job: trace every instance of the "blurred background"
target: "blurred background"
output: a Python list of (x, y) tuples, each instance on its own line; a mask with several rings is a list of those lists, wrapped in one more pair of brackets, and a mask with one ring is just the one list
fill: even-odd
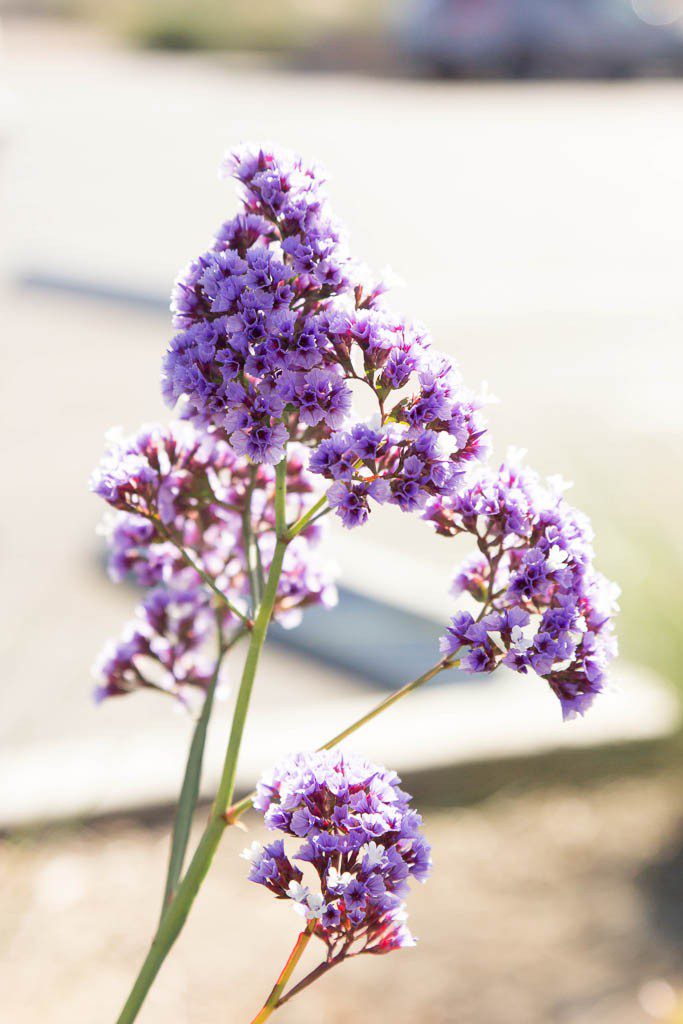
[[(86, 488), (108, 427), (165, 418), (158, 387), (160, 356), (171, 334), (167, 300), (173, 276), (237, 207), (234, 190), (215, 176), (224, 149), (243, 139), (273, 139), (327, 166), (335, 209), (350, 227), (355, 255), (405, 281), (392, 295), (393, 306), (425, 322), (474, 388), (484, 379), (501, 402), (489, 410), (497, 457), (515, 443), (538, 469), (576, 481), (570, 497), (594, 519), (599, 567), (623, 586), (615, 689), (586, 721), (560, 726), (555, 699), (528, 679), (451, 680), (420, 693), (355, 738), (352, 746), (399, 769), (424, 810), (435, 859), (434, 878), (409, 901), (418, 950), (346, 965), (281, 1011), (282, 1024), (433, 1021), (437, 1024), (641, 1024), (683, 1021), (683, 821), (679, 705), (683, 676), (681, 331), (683, 214), (683, 0), (260, 0), (15, 0), (0, 6), (0, 301), (2, 308), (2, 683), (0, 695), (0, 980), (4, 1013), (15, 1024), (113, 1021), (156, 924), (173, 798), (182, 771), (190, 723), (146, 694), (94, 709), (88, 668), (106, 637), (117, 634), (137, 599), (133, 589), (108, 583), (97, 525), (102, 510)], [(281, 751), (312, 744), (434, 660), (434, 641), (452, 610), (448, 581), (467, 548), (435, 537), (424, 524), (386, 509), (352, 537), (333, 530), (342, 583), (340, 607), (269, 641), (244, 751), (241, 789)], [(142, 1024), (247, 1021), (262, 1002), (297, 930), (291, 915), (244, 883), (241, 833), (227, 833), (212, 875), (142, 1014)], [(230, 709), (229, 695), (216, 716), (207, 754), (206, 794), (215, 779)]]

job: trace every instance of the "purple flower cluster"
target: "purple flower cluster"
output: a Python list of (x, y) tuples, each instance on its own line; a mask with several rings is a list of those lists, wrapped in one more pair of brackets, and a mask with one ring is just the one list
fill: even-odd
[(202, 653), (214, 627), (214, 619), (208, 599), (199, 591), (171, 591), (157, 588), (150, 591), (137, 610), (135, 620), (128, 625), (121, 640), (106, 646), (93, 669), (96, 679), (95, 698), (98, 703), (107, 697), (119, 696), (135, 690), (148, 688), (166, 693), (186, 703), (191, 687), (206, 690), (212, 675), (212, 662)]
[(148, 517), (157, 517), (161, 523), (167, 524), (190, 509), (207, 491), (207, 473), (217, 449), (212, 437), (194, 430), (186, 423), (173, 423), (168, 429), (157, 425), (144, 425), (133, 438), (125, 438), (118, 430), (111, 431), (108, 437), (109, 445), (100, 464), (91, 477), (91, 489), (114, 508)]
[[(427, 335), (380, 308), (381, 285), (367, 287), (348, 255), (339, 228), (330, 211), (320, 170), (281, 150), (241, 148), (230, 157), (225, 167), (242, 184), (244, 211), (221, 227), (211, 248), (191, 264), (176, 283), (172, 306), (179, 332), (172, 341), (163, 363), (163, 394), (171, 407), (181, 400), (184, 415), (206, 429), (223, 430), (235, 452), (256, 463), (277, 464), (292, 439), (319, 450), (310, 468), (334, 482), (330, 500), (346, 526), (357, 526), (367, 519), (369, 498), (392, 502), (408, 512), (423, 507), (429, 496), (454, 494), (466, 462), (485, 453), (484, 430), (478, 401), (463, 388), (451, 359), (434, 350)], [(352, 414), (352, 382), (364, 383), (374, 395), (379, 423), (376, 430), (344, 429)]]
[(352, 528), (365, 522), (369, 513), (369, 500), (397, 505), (402, 511), (411, 512), (423, 509), (430, 497), (451, 495), (458, 490), (469, 459), (482, 457), (484, 452), (483, 435), (479, 422), (476, 402), (471, 403), (463, 429), (462, 446), (448, 434), (432, 429), (416, 430), (403, 423), (393, 422), (376, 430), (365, 424), (357, 424), (348, 431), (339, 432), (321, 443), (311, 457), (310, 469), (334, 481), (327, 494), (328, 502), (337, 512), (346, 527)]
[[(266, 826), (302, 841), (293, 857), (288, 856), (283, 839), (262, 846), (256, 842), (242, 854), (251, 863), (250, 880), (263, 885), (280, 898), (292, 900), (301, 914), (316, 922), (315, 933), (326, 945), (328, 961), (362, 953), (383, 953), (415, 943), (406, 925), (404, 903), (410, 877), (424, 882), (431, 868), (430, 848), (420, 830), (421, 816), (410, 808), (410, 798), (400, 787), (397, 775), (360, 758), (335, 750), (298, 754), (285, 759), (258, 784), (254, 807), (263, 813)], [(310, 885), (300, 866), (310, 875)]]
[[(132, 438), (112, 439), (111, 446), (92, 478), (92, 489), (116, 510), (103, 523), (110, 551), (109, 572), (116, 582), (131, 576), (141, 585), (154, 588), (155, 601), (165, 593), (171, 604), (179, 594), (197, 617), (197, 635), (205, 642), (213, 629), (207, 594), (197, 569), (209, 576), (234, 607), (247, 616), (253, 607), (254, 570), (261, 583), (270, 566), (275, 545), (275, 470), (269, 465), (252, 465), (216, 433), (210, 435), (183, 421), (167, 427), (147, 426)], [(323, 527), (318, 523), (307, 526), (287, 547), (273, 616), (286, 626), (298, 625), (303, 608), (317, 603), (329, 607), (337, 601), (332, 571), (318, 549)], [(128, 692), (139, 678), (137, 663), (144, 646), (138, 622), (147, 619), (146, 602), (116, 651), (107, 650), (107, 666), (99, 674), (106, 684), (99, 694)], [(293, 444), (288, 450), (286, 511), (289, 520), (296, 521), (320, 494), (321, 481), (306, 470), (304, 451)], [(239, 626), (238, 617), (223, 608), (220, 625), (229, 630)], [(251, 525), (249, 535), (244, 534), (246, 517)]]
[(585, 712), (605, 684), (607, 666), (617, 652), (613, 623), (619, 589), (593, 567), (592, 530), (587, 518), (564, 500), (560, 482), (543, 483), (537, 474), (512, 457), (496, 471), (483, 467), (455, 497), (431, 499), (424, 514), (444, 536), (468, 533), (476, 538), (478, 553), (461, 567), (454, 581), (454, 593), (466, 593), (483, 604), (482, 614), (477, 620), (466, 610), (455, 615), (441, 643), (442, 652), (468, 671), (490, 672), (501, 663), (523, 674), (531, 670), (546, 680), (559, 698), (565, 719)]

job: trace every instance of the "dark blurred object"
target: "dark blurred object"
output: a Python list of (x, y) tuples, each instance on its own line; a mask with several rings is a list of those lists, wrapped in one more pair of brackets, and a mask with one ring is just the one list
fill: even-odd
[(466, 77), (498, 76), (517, 77), (611, 77), (683, 73), (683, 35), (674, 22), (683, 11), (683, 5), (675, 0), (638, 0), (638, 14), (629, 0), (520, 0), (412, 0), (399, 22), (397, 30), (401, 49), (420, 68), (434, 75)]

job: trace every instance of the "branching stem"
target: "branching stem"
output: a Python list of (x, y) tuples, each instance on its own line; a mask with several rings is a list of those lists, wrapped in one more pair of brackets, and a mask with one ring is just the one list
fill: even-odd
[(263, 596), (250, 636), (250, 641), (238, 693), (220, 784), (212, 806), (208, 822), (183, 879), (161, 919), (147, 956), (119, 1018), (117, 1024), (131, 1024), (135, 1019), (160, 968), (183, 926), (196, 896), (208, 871), (226, 826), (226, 810), (233, 796), (239, 753), (257, 666), (273, 611), (287, 543), (285, 518), (286, 462), (284, 458), (276, 468), (276, 522), (278, 538), (271, 563)]
[(261, 1011), (253, 1019), (251, 1024), (262, 1024), (283, 1001), (281, 997), (284, 990), (304, 951), (315, 929), (316, 921), (310, 921), (305, 930), (300, 933), (289, 957)]
[(199, 793), (206, 737), (212, 710), (215, 691), (225, 655), (246, 633), (246, 628), (240, 629), (231, 639), (229, 643), (224, 643), (220, 623), (220, 615), (217, 614), (217, 627), (218, 649), (214, 671), (206, 693), (205, 700), (195, 726), (190, 746), (174, 824), (162, 909), (162, 917), (175, 894), (182, 870), (188, 843), (190, 831)]
[(157, 527), (177, 549), (183, 559), (198, 575), (205, 584), (228, 610), (238, 618), (250, 629), (252, 620), (231, 603), (227, 596), (220, 590), (215, 581), (195, 560), (182, 543), (165, 524), (155, 518), (154, 522)]

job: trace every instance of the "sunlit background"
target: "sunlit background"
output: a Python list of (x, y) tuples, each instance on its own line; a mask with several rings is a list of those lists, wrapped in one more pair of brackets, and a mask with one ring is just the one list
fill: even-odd
[[(103, 641), (118, 633), (137, 599), (133, 588), (108, 583), (97, 525), (102, 510), (86, 488), (107, 428), (166, 418), (158, 388), (160, 356), (171, 334), (168, 299), (172, 278), (237, 208), (234, 190), (215, 174), (225, 148), (241, 140), (275, 140), (328, 167), (334, 208), (349, 226), (355, 256), (397, 278), (392, 305), (426, 324), (475, 389), (484, 380), (500, 401), (488, 410), (498, 458), (514, 443), (538, 469), (574, 480), (572, 499), (594, 519), (599, 568), (622, 584), (621, 650), (613, 692), (590, 719), (561, 727), (555, 700), (537, 680), (449, 681), (419, 694), (354, 739), (352, 747), (400, 769), (424, 812), (435, 859), (434, 877), (409, 900), (418, 949), (344, 965), (280, 1012), (282, 1023), (633, 1024), (683, 1021), (683, 823), (678, 705), (683, 659), (682, 474), (683, 12), (682, 0), (278, 0), (17, 0), (0, 7), (0, 302), (2, 306), (2, 679), (0, 697), (0, 1016), (17, 1024), (84, 1024), (115, 1019), (157, 919), (173, 798), (182, 771), (190, 723), (154, 697), (140, 694), (94, 709), (89, 668)], [(439, 539), (420, 521), (383, 508), (361, 532), (332, 531), (342, 584), (340, 608), (268, 643), (239, 781), (244, 790), (281, 750), (313, 745), (436, 657), (434, 641), (453, 609), (448, 583), (467, 546)], [(141, 1024), (246, 1022), (262, 1002), (297, 932), (297, 919), (245, 880), (242, 833), (227, 832), (210, 879), (142, 1014)], [(206, 794), (216, 777), (230, 708), (230, 694), (217, 714), (209, 744)]]

